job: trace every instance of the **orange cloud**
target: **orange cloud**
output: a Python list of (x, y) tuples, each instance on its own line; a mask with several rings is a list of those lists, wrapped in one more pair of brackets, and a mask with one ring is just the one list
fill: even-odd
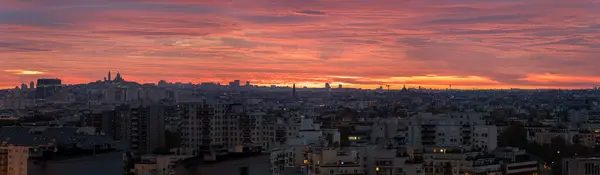
[(526, 81), (540, 83), (600, 83), (600, 76), (595, 77), (589, 76), (574, 76), (559, 74), (554, 74), (546, 73), (544, 74), (528, 74), (527, 77), (520, 79)]
[[(9, 70), (0, 75), (0, 87), (13, 87), (41, 75), (61, 78), (67, 83), (84, 83), (102, 79), (108, 70), (120, 70), (127, 80), (143, 82), (155, 82), (162, 80), (199, 83), (206, 81), (225, 83), (234, 79), (249, 80), (258, 84), (302, 84), (312, 87), (321, 87), (326, 82), (353, 87), (375, 88), (388, 83), (398, 88), (405, 84), (410, 87), (420, 86), (444, 88), (451, 84), (456, 88), (498, 88), (521, 87), (525, 88), (586, 87), (597, 82), (600, 72), (595, 66), (599, 64), (600, 26), (599, 11), (595, 10), (600, 4), (585, 0), (553, 1), (530, 1), (508, 0), (502, 1), (452, 0), (442, 3), (435, 1), (404, 1), (384, 0), (339, 2), (335, 1), (295, 1), (247, 0), (225, 1), (164, 0), (130, 1), (124, 4), (117, 0), (79, 1), (57, 0), (50, 4), (43, 1), (4, 0), (6, 5), (0, 7), (0, 70)], [(552, 72), (556, 74), (537, 74), (533, 72)], [(13, 70), (17, 68), (26, 68), (32, 70)], [(584, 77), (568, 75), (589, 75)]]
[(24, 75), (38, 75), (43, 74), (45, 73), (40, 71), (26, 70), (3, 70), (6, 72), (13, 73), (11, 74)]

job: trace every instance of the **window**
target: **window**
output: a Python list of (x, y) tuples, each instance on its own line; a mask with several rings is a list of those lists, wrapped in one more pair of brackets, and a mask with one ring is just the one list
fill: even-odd
[(239, 169), (240, 175), (249, 175), (249, 168), (247, 167), (240, 167)]

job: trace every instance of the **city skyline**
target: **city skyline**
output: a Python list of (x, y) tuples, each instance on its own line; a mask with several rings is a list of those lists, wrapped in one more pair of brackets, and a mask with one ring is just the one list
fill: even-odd
[(185, 83), (216, 82), (223, 84), (238, 79), (261, 85), (290, 85), (322, 87), (326, 81), (335, 86), (342, 83), (345, 87), (374, 89), (389, 84), (396, 90), (405, 84), (410, 87), (445, 88), (451, 84), (455, 89), (520, 88), (534, 89), (545, 88), (591, 88), (600, 84), (600, 70), (596, 68), (600, 54), (600, 3), (589, 0), (530, 0), (480, 1), (476, 0), (424, 1), (361, 0), (349, 1), (296, 1), (276, 2), (268, 0), (221, 1), (97, 0), (82, 1), (58, 0), (50, 2), (37, 0), (24, 1), (1, 0), (0, 13), (0, 66), (0, 89), (12, 88), (39, 78), (61, 78), (65, 84), (79, 84), (101, 80), (109, 70), (121, 72), (126, 80), (142, 83), (156, 83), (160, 80)]

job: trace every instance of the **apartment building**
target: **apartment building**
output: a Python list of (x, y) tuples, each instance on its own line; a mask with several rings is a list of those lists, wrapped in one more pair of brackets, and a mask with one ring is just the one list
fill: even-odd
[(148, 154), (152, 153), (158, 148), (163, 148), (165, 145), (165, 117), (171, 115), (167, 108), (167, 106), (162, 104), (151, 104), (142, 102), (139, 102), (117, 107), (115, 112), (117, 121), (121, 121), (118, 127), (119, 132), (118, 137), (119, 139), (129, 141), (131, 145), (132, 152), (139, 155)]
[(4, 140), (0, 144), (0, 175), (35, 175), (54, 174), (69, 175), (88, 174), (92, 175), (107, 174), (114, 174), (118, 175), (123, 173), (123, 156), (118, 149), (116, 143), (108, 136), (98, 135), (94, 135), (93, 128), (71, 128), (37, 127), (4, 127), (0, 129), (0, 140)]
[(592, 157), (588, 157), (590, 158), (567, 158), (562, 161), (563, 168), (562, 169), (562, 174), (565, 175), (577, 174), (580, 175), (600, 175), (600, 158)]
[(365, 170), (363, 158), (364, 155), (361, 155), (358, 151), (354, 150), (328, 149), (321, 149), (323, 150), (307, 151), (308, 157), (305, 162), (306, 165), (309, 165), (309, 174), (320, 175), (337, 175), (341, 174), (348, 175), (366, 175)]
[(201, 102), (187, 102), (179, 104), (179, 115), (181, 120), (182, 142), (182, 148), (185, 154), (192, 155), (197, 155), (200, 147), (220, 147), (224, 149), (231, 150), (239, 145), (248, 145), (259, 146), (265, 149), (269, 149), (281, 142), (286, 133), (285, 128), (277, 124), (277, 120), (272, 118), (264, 112), (244, 109), (244, 106), (240, 104), (235, 104), (212, 102), (203, 101)]
[(423, 175), (423, 161), (421, 156), (415, 157), (413, 153), (413, 155), (409, 155), (406, 149), (398, 147), (396, 148), (391, 147), (389, 148), (385, 148), (375, 147), (371, 146), (364, 149), (365, 155), (364, 159), (365, 163), (365, 171), (367, 174), (388, 175)]
[(499, 148), (493, 152), (496, 158), (500, 159), (502, 163), (502, 170), (503, 174), (508, 175), (534, 174), (537, 174), (539, 171), (539, 162), (535, 160), (528, 154), (523, 150), (516, 148)]
[(434, 147), (438, 146), (449, 147), (457, 147), (461, 146), (467, 149), (490, 151), (494, 150), (497, 146), (497, 140), (498, 130), (495, 125), (487, 123), (484, 118), (484, 115), (479, 113), (465, 113), (447, 114), (433, 115), (429, 113), (419, 113), (419, 114), (411, 117), (403, 121), (407, 128), (406, 133), (399, 133), (399, 135), (406, 135), (406, 142), (409, 146), (428, 147)]

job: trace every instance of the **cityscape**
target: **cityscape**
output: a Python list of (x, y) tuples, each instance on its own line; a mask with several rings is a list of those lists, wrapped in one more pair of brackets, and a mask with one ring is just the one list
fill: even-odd
[(294, 86), (257, 86), (248, 81), (234, 80), (225, 85), (214, 83), (187, 84), (166, 82), (141, 84), (126, 80), (125, 74), (108, 72), (101, 80), (85, 84), (63, 85), (61, 79), (39, 79), (12, 89), (0, 91), (0, 137), (3, 141), (0, 150), (3, 167), (0, 174), (119, 174), (152, 175), (216, 174), (330, 175), (349, 174), (353, 175), (466, 174), (583, 174), (599, 170), (594, 164), (600, 159), (593, 157), (600, 152), (600, 89), (568, 90), (478, 90), (407, 88), (396, 90), (383, 88), (373, 89), (344, 88), (342, 84), (335, 87), (325, 82), (321, 88), (298, 88)]
[(0, 0), (0, 175), (600, 175), (600, 68), (600, 0)]

